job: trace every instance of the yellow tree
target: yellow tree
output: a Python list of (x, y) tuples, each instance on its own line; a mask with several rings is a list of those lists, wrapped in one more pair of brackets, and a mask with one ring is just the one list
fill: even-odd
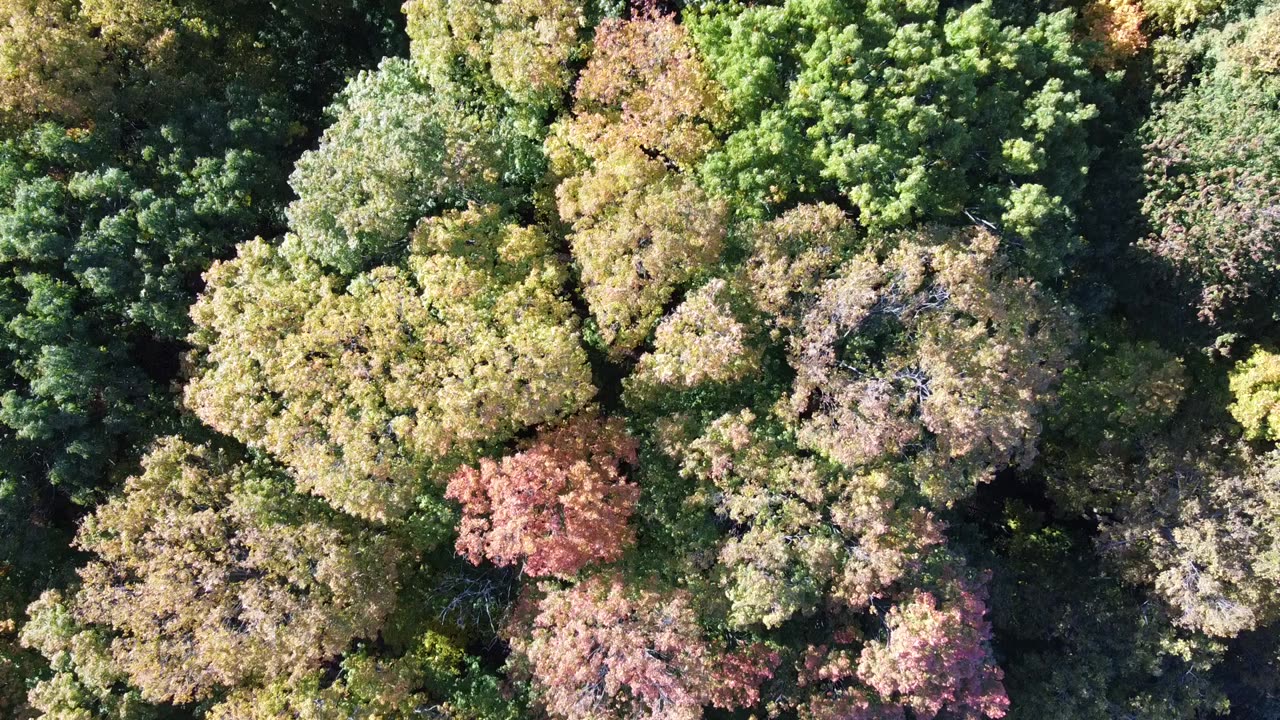
[(572, 224), (571, 247), (581, 274), (583, 295), (613, 356), (626, 355), (646, 339), (660, 320), (664, 306), (678, 288), (718, 260), (725, 238), (725, 206), (704, 194), (688, 173), (716, 143), (710, 125), (719, 112), (718, 92), (691, 46), (685, 30), (669, 16), (646, 15), (627, 21), (607, 20), (597, 28), (591, 59), (577, 81), (572, 115), (558, 122), (546, 144), (554, 175), (561, 179), (555, 193), (561, 218)]
[(22, 125), (41, 118), (52, 118), (74, 123), (84, 120), (109, 91), (114, 78), (104, 63), (106, 52), (102, 39), (95, 34), (93, 25), (82, 13), (77, 0), (5, 0), (0, 6), (0, 123)]
[(77, 621), (109, 630), (111, 659), (148, 700), (186, 702), (209, 697), (215, 690), (302, 673), (343, 652), (354, 637), (373, 637), (395, 602), (399, 549), (384, 536), (363, 530), (315, 500), (294, 493), (288, 479), (270, 467), (243, 461), (214, 447), (166, 437), (145, 459), (142, 472), (127, 481), (122, 495), (99, 507), (83, 524), (76, 543), (93, 557), (80, 571), (82, 585), (71, 604)]
[(291, 469), (302, 488), (326, 498), (334, 506), (365, 518), (385, 520), (404, 516), (435, 471), (445, 472), (480, 443), (500, 441), (525, 428), (571, 415), (595, 393), (570, 306), (558, 293), (566, 275), (541, 231), (511, 223), (493, 206), (455, 212), (424, 221), (414, 236), (407, 269), (384, 265), (356, 278), (344, 288), (288, 241), (279, 249), (259, 240), (242, 245), (237, 259), (216, 265), (207, 275), (208, 290), (194, 308), (194, 376), (186, 390), (187, 403), (205, 422), (253, 447), (267, 449)]

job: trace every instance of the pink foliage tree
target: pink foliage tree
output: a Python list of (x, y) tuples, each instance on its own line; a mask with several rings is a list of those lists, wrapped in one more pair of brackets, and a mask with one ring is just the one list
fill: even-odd
[(798, 706), (798, 716), (803, 720), (906, 720), (905, 712), (900, 705), (884, 704), (857, 681), (857, 652), (848, 646), (860, 642), (861, 634), (848, 629), (840, 629), (831, 635), (832, 646), (822, 645), (809, 647), (803, 655), (798, 670), (797, 685), (808, 692), (808, 699)]
[(761, 646), (748, 646), (731, 652), (721, 643), (706, 637), (699, 625), (690, 594), (684, 591), (662, 591), (624, 584), (620, 576), (596, 576), (571, 588), (551, 591), (540, 600), (527, 627), (511, 628), (510, 639), (516, 662), (525, 664), (550, 715), (569, 720), (606, 720), (640, 718), (664, 718), (668, 720), (698, 720), (706, 704), (727, 709), (754, 705), (759, 699), (758, 685), (771, 676), (779, 658)]
[(502, 567), (523, 562), (525, 573), (534, 576), (572, 577), (588, 563), (616, 561), (635, 537), (627, 523), (639, 496), (639, 488), (624, 478), (622, 465), (635, 463), (637, 447), (620, 420), (585, 414), (540, 434), (528, 449), (498, 461), (482, 460), (478, 468), (465, 467), (456, 473), (449, 482), (446, 496), (463, 504), (457, 550), (476, 564), (487, 559)]
[(986, 606), (980, 591), (959, 583), (954, 594), (942, 602), (930, 592), (918, 591), (908, 600), (890, 610), (887, 617), (888, 639), (864, 646), (858, 662), (857, 675), (881, 696), (911, 708), (916, 718), (931, 720), (945, 708), (956, 717), (972, 720), (1004, 717), (1009, 703), (1002, 681), (1003, 673), (993, 662), (990, 651), (991, 627), (985, 619)]

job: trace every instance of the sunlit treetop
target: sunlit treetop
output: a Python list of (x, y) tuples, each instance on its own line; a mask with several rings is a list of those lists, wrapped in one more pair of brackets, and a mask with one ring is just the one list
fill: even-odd
[(669, 16), (645, 15), (629, 20), (606, 20), (596, 31), (592, 55), (577, 82), (572, 113), (559, 121), (545, 145), (553, 174), (560, 179), (555, 191), (560, 218), (573, 226), (569, 244), (581, 273), (582, 290), (603, 340), (616, 357), (632, 351), (652, 332), (676, 289), (719, 260), (726, 231), (725, 205), (706, 196), (689, 172), (716, 142), (711, 126), (720, 111), (717, 88), (707, 74), (684, 29)]
[(77, 620), (106, 627), (111, 633), (111, 657), (148, 700), (185, 702), (208, 697), (215, 689), (298, 674), (343, 651), (353, 638), (372, 636), (395, 602), (396, 545), (387, 538), (359, 529), (316, 501), (294, 493), (290, 482), (275, 469), (239, 460), (218, 449), (168, 437), (145, 459), (143, 472), (128, 481), (123, 495), (99, 507), (81, 528), (76, 543), (95, 557), (79, 571), (83, 585), (72, 603)]
[(546, 3), (528, 0), (412, 0), (404, 6), (411, 43), (411, 57), (420, 72), (438, 89), (461, 83), (496, 86), (513, 101), (542, 110), (558, 108), (565, 101), (574, 77), (574, 63), (586, 58), (587, 33), (596, 13), (593, 4), (575, 0), (555, 0)]
[(215, 265), (206, 278), (210, 288), (193, 309), (196, 372), (186, 390), (187, 403), (205, 422), (253, 447), (266, 449), (291, 468), (302, 488), (317, 493), (341, 509), (372, 519), (398, 518), (410, 510), (434, 469), (462, 458), (478, 444), (506, 438), (525, 427), (568, 416), (595, 393), (570, 306), (558, 293), (565, 277), (540, 231), (513, 224), (492, 206), (452, 213), (423, 222), (416, 233), (407, 269), (384, 265), (356, 278), (345, 286), (303, 255), (292, 240), (277, 248), (259, 240), (242, 245), (238, 259)]
[(639, 488), (625, 478), (624, 467), (636, 465), (636, 444), (619, 420), (585, 413), (554, 429), (541, 433), (530, 447), (502, 459), (500, 464), (484, 458), (477, 469), (466, 467), (451, 476), (446, 496), (462, 504), (457, 550), (477, 565), (486, 559), (500, 566), (522, 563), (522, 571), (531, 576), (571, 577), (588, 565), (615, 562), (634, 541), (634, 532), (627, 524), (639, 496)]
[(797, 715), (808, 720), (835, 720), (852, 717), (873, 720), (903, 720), (910, 718), (956, 717), (971, 720), (1005, 717), (1011, 704), (1002, 681), (1003, 673), (994, 662), (990, 624), (988, 620), (985, 588), (979, 583), (948, 576), (929, 589), (910, 592), (876, 621), (882, 629), (869, 637), (856, 626), (837, 626), (822, 644), (807, 646), (798, 661)]
[(298, 198), (287, 209), (291, 226), (305, 252), (314, 260), (345, 273), (354, 273), (402, 256), (411, 230), (421, 217), (464, 208), (468, 202), (515, 202), (529, 173), (538, 172), (535, 141), (521, 135), (500, 109), (489, 108), (465, 88), (441, 92), (422, 81), (409, 63), (401, 59), (388, 59), (375, 71), (364, 72), (345, 89), (329, 112), (335, 117), (316, 149), (301, 156), (290, 180)]
[(1280, 441), (1280, 356), (1262, 349), (1256, 349), (1250, 357), (1239, 364), (1230, 377), (1230, 388), (1236, 400), (1229, 408), (1232, 415), (1244, 427), (1246, 438)]
[(716, 192), (731, 199), (736, 210), (752, 215), (773, 214), (791, 204), (840, 194), (857, 211), (859, 222), (874, 229), (901, 226), (917, 221), (979, 217), (1025, 239), (1031, 260), (1053, 271), (1065, 250), (1063, 232), (1070, 220), (1068, 208), (1082, 189), (1090, 153), (1086, 143), (1086, 123), (1097, 113), (1083, 95), (1090, 82), (1086, 61), (1073, 34), (1071, 11), (1040, 16), (1030, 28), (1005, 23), (987, 2), (943, 10), (935, 0), (901, 3), (826, 3), (813, 0), (794, 0), (777, 5), (722, 4), (690, 18), (691, 33), (714, 79), (724, 87), (730, 132), (722, 147), (709, 155), (701, 174)]
[[(1212, 665), (1242, 645), (1271, 643), (1280, 609), (1277, 370), (1266, 337), (1272, 187), (1277, 15), (1209, 0), (1095, 0), (1041, 14), (1060, 3), (796, 0), (621, 5), (610, 0), (409, 0), (400, 52), (351, 66), (319, 60), (335, 36), (307, 24), (378, 11), (351, 0), (0, 0), (0, 193), (0, 449), (22, 469), (0, 468), (0, 527), (71, 526), (76, 514), (27, 478), (115, 472), (120, 488), (92, 478), (78, 499), (106, 498), (78, 526), (79, 575), (50, 573), (21, 636), (0, 603), (0, 714), (27, 685), (29, 707), (61, 720), (194, 714), (216, 720), (448, 717), (457, 720), (694, 720), (706, 716), (848, 720), (1189, 718), (1256, 684)], [(1258, 336), (1225, 337), (1207, 354), (1175, 323), (1141, 322), (1175, 294), (1173, 275), (1197, 295), (1208, 320), (1248, 315)], [(347, 81), (321, 126), (310, 64)], [(1108, 185), (1089, 187), (1089, 165), (1101, 156)], [(1117, 117), (1151, 101), (1151, 119)], [(166, 434), (130, 469), (150, 434)], [(1180, 422), (1203, 404), (1204, 426)]]
[(1059, 377), (1067, 363), (1076, 328), (1070, 315), (1043, 287), (1019, 274), (999, 252), (999, 238), (982, 229), (954, 230), (938, 228), (889, 237), (848, 261), (833, 275), (814, 287), (812, 299), (799, 304), (798, 327), (789, 342), (789, 362), (797, 373), (787, 412), (798, 422), (800, 442), (851, 468), (905, 458), (922, 490), (936, 502), (947, 503), (963, 496), (1003, 467), (1028, 466), (1035, 457), (1043, 407), (1052, 402)]
[(798, 309), (803, 307), (806, 300), (816, 295), (819, 284), (865, 244), (863, 234), (852, 220), (836, 206), (829, 204), (799, 206), (770, 221), (752, 223), (744, 230), (752, 251), (745, 264), (746, 287), (756, 306), (766, 314), (767, 321), (776, 328), (794, 330), (798, 321)]
[(711, 383), (732, 383), (757, 376), (761, 371), (761, 348), (752, 327), (754, 316), (744, 313), (728, 282), (722, 279), (714, 279), (686, 295), (685, 300), (665, 317), (656, 329), (652, 351), (642, 355), (635, 369), (627, 381), (629, 390), (642, 393), (656, 389), (683, 390)]
[(1004, 717), (1010, 704), (1002, 682), (1003, 673), (992, 661), (990, 624), (985, 617), (986, 605), (983, 591), (958, 584), (952, 590), (954, 597), (941, 601), (930, 592), (918, 592), (907, 601), (892, 608), (886, 618), (888, 641), (868, 643), (858, 660), (858, 675), (883, 698), (896, 700), (913, 711), (913, 716), (925, 720), (936, 717), (945, 709), (953, 716), (973, 720)]
[(518, 667), (527, 672), (535, 686), (535, 693), (552, 716), (566, 720), (627, 720), (654, 717), (689, 720), (700, 718), (706, 705), (727, 709), (753, 705), (759, 698), (758, 685), (770, 676), (777, 658), (750, 645), (731, 650), (701, 629), (690, 593), (629, 584), (619, 575), (601, 575), (566, 589), (553, 589), (535, 600), (525, 622), (513, 624), (508, 631)]
[(45, 118), (83, 120), (106, 93), (112, 76), (103, 65), (105, 52), (101, 42), (93, 36), (91, 24), (81, 15), (76, 0), (13, 0), (0, 7), (0, 16), (4, 20), (0, 43), (0, 116), (6, 124)]
[(746, 410), (715, 419), (700, 437), (676, 442), (674, 449), (686, 479), (704, 484), (698, 493), (732, 529), (720, 547), (719, 560), (725, 592), (731, 604), (730, 622), (745, 628), (758, 624), (771, 628), (835, 605), (854, 611), (864, 611), (873, 600), (892, 594), (891, 586), (918, 570), (929, 549), (942, 543), (942, 524), (929, 511), (914, 505), (905, 486), (880, 470), (857, 476), (796, 449), (775, 429)]
[(1147, 16), (1143, 5), (1133, 0), (1095, 0), (1087, 5), (1083, 12), (1083, 20), (1087, 24), (1089, 37), (1100, 44), (1100, 51), (1094, 62), (1104, 69), (1115, 68), (1132, 59), (1148, 46), (1148, 38), (1141, 28)]

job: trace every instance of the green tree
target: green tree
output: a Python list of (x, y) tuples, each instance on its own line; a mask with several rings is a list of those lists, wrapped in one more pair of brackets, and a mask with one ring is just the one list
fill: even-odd
[(193, 278), (240, 237), (272, 222), (281, 194), (283, 151), (289, 133), (286, 118), (277, 104), (241, 92), (209, 100), (133, 139), (141, 147), (121, 153), (123, 127), (104, 126), (81, 132), (46, 123), (0, 145), (0, 303), (3, 307), (3, 395), (0, 399), (0, 423), (27, 452), (42, 455), (48, 479), (84, 500), (102, 479), (106, 468), (164, 425), (166, 386), (176, 371), (176, 344), (188, 330)]
[(1158, 106), (1143, 131), (1146, 147), (1145, 181), (1148, 191), (1142, 207), (1152, 231), (1141, 246), (1188, 283), (1197, 297), (1191, 300), (1204, 319), (1221, 322), (1274, 315), (1270, 300), (1277, 290), (1276, 238), (1280, 236), (1280, 221), (1274, 210), (1280, 199), (1280, 118), (1274, 110), (1280, 96), (1280, 66), (1277, 62), (1274, 39), (1280, 25), (1280, 10), (1263, 8), (1257, 16), (1232, 25), (1220, 32), (1204, 32), (1203, 41), (1210, 43), (1202, 71), (1185, 91)]
[(690, 19), (691, 32), (714, 77), (724, 87), (728, 113), (725, 144), (708, 156), (701, 173), (715, 193), (731, 198), (739, 212), (756, 215), (808, 200), (842, 195), (858, 213), (859, 221), (872, 228), (898, 227), (916, 220), (951, 220), (970, 215), (999, 225), (1012, 236), (1020, 237), (1033, 258), (1056, 269), (1071, 204), (1080, 193), (1090, 157), (1084, 124), (1097, 112), (1082, 96), (1091, 81), (1072, 33), (1073, 15), (1065, 11), (1040, 17), (1028, 28), (1005, 22), (987, 2), (943, 10), (934, 0), (894, 3), (830, 3), (796, 0), (778, 5), (719, 4)]
[(525, 136), (503, 112), (470, 95), (465, 87), (434, 88), (421, 80), (414, 66), (400, 58), (385, 59), (376, 71), (363, 73), (349, 84), (329, 111), (333, 119), (316, 150), (306, 153), (298, 162), (290, 181), (298, 197), (288, 208), (289, 223), (306, 253), (318, 262), (350, 275), (403, 255), (413, 225), (423, 216), (466, 207), (468, 202), (519, 202), (521, 192), (542, 170), (536, 139)]

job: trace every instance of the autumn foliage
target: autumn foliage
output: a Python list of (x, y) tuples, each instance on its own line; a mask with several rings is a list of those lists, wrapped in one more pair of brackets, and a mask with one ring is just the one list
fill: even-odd
[(218, 687), (233, 687), (248, 680), (271, 679), (302, 672), (343, 649), (353, 638), (370, 635), (393, 606), (397, 549), (393, 543), (361, 530), (349, 530), (320, 504), (289, 493), (288, 484), (270, 469), (239, 462), (222, 451), (172, 438), (162, 441), (145, 460), (143, 473), (128, 480), (124, 495), (100, 507), (84, 524), (77, 543), (96, 558), (79, 571), (83, 586), (73, 605), (78, 620), (112, 629), (111, 655), (147, 699), (183, 702), (209, 697)]
[(1107, 68), (1118, 66), (1129, 60), (1147, 47), (1148, 39), (1141, 28), (1146, 16), (1141, 4), (1135, 0), (1095, 0), (1084, 9), (1084, 20), (1088, 25), (1090, 38), (1100, 43), (1102, 50), (1096, 62)]
[(446, 496), (459, 502), (462, 508), (457, 549), (475, 564), (488, 560), (499, 566), (521, 563), (523, 571), (530, 576), (572, 577), (588, 564), (615, 562), (635, 538), (628, 522), (639, 496), (639, 488), (624, 477), (624, 468), (636, 464), (636, 445), (619, 419), (603, 419), (587, 413), (539, 435), (530, 447), (499, 462), (484, 459), (477, 468), (463, 468), (450, 479)]
[(558, 294), (563, 271), (539, 230), (509, 223), (495, 207), (482, 207), (427, 220), (417, 230), (409, 269), (381, 266), (341, 289), (341, 283), (291, 244), (279, 249), (258, 241), (243, 244), (239, 258), (215, 265), (208, 277), (213, 289), (194, 307), (197, 375), (186, 389), (187, 404), (210, 425), (251, 445), (271, 450), (292, 468), (302, 487), (355, 514), (378, 519), (404, 515), (433, 467), (483, 440), (570, 414), (594, 393), (568, 305)]
[(172, 0), (0, 0), (0, 715), (17, 720), (1221, 720), (1280, 717), (1280, 29), (1280, 0)]
[(686, 31), (669, 16), (652, 15), (627, 22), (608, 20), (597, 30), (593, 53), (576, 86), (572, 113), (556, 126), (546, 144), (552, 170), (561, 179), (555, 193), (560, 216), (574, 228), (569, 243), (582, 272), (583, 292), (605, 341), (616, 354), (633, 350), (655, 328), (672, 293), (717, 258), (724, 244), (726, 207), (700, 189), (689, 174), (716, 142), (710, 128), (718, 112), (717, 90), (691, 45)]
[(698, 627), (691, 596), (681, 591), (670, 592), (625, 585), (619, 577), (599, 576), (566, 590), (552, 590), (538, 601), (529, 628), (513, 627), (512, 648), (525, 663), (550, 712), (570, 720), (658, 717), (691, 720), (701, 717), (704, 704), (727, 709), (752, 705), (758, 697), (758, 684), (772, 675), (770, 656), (746, 649), (734, 652), (706, 637)]
[(859, 657), (857, 674), (882, 697), (895, 700), (912, 709), (914, 716), (924, 719), (935, 718), (945, 707), (958, 718), (1000, 718), (1006, 714), (1009, 702), (1001, 681), (1003, 674), (992, 662), (990, 650), (990, 626), (984, 617), (986, 610), (982, 597), (972, 589), (961, 586), (954, 589), (956, 598), (943, 606), (932, 593), (922, 592), (893, 608), (886, 618), (887, 642), (867, 644)]
[(915, 475), (925, 493), (943, 502), (960, 496), (1004, 467), (1029, 464), (1035, 457), (1041, 407), (1050, 402), (1075, 331), (1071, 319), (1036, 283), (1011, 271), (997, 253), (998, 238), (982, 230), (958, 234), (936, 230), (901, 238), (852, 258), (826, 280), (807, 279), (814, 296), (809, 303), (799, 303), (798, 332), (790, 337), (789, 354), (797, 375), (789, 407), (801, 421), (798, 432), (802, 443), (851, 468), (874, 463), (888, 454), (912, 456)]
[(720, 547), (719, 561), (724, 573), (725, 594), (731, 605), (730, 622), (746, 627), (759, 623), (773, 628), (795, 617), (811, 615), (824, 603), (860, 610), (884, 595), (891, 585), (919, 568), (931, 547), (943, 542), (941, 525), (926, 508), (912, 507), (901, 484), (879, 470), (860, 475), (840, 471), (769, 436), (769, 427), (748, 411), (723, 416), (710, 424), (704, 435), (677, 449), (686, 478), (711, 483), (715, 490), (714, 511), (735, 529)]

